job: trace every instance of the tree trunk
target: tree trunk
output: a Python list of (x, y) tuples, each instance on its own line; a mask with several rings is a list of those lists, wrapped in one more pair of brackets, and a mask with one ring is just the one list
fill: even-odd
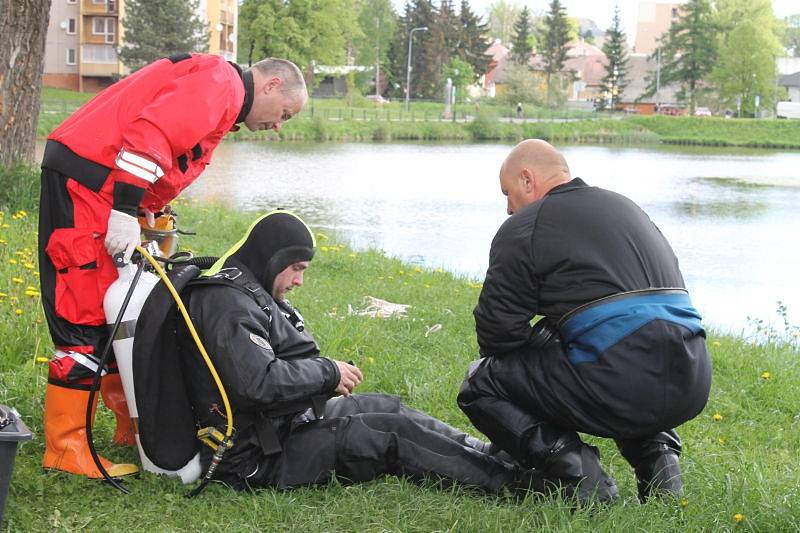
[(38, 123), (45, 42), (49, 19), (50, 0), (0, 0), (0, 75), (0, 165), (10, 165), (23, 160), (32, 161), (34, 156), (34, 144)]

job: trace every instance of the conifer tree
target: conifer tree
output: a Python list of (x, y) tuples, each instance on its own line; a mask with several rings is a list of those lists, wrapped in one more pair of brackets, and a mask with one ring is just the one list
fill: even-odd
[(460, 25), (459, 36), (455, 52), (457, 56), (471, 65), (477, 77), (487, 72), (491, 57), (485, 53), (488, 45), (486, 38), (488, 27), (488, 23), (482, 23), (480, 17), (473, 13), (470, 7), (468, 0), (462, 0), (461, 3), (459, 17)]
[(544, 25), (545, 29), (543, 38), (541, 55), (542, 55), (545, 69), (547, 86), (547, 102), (550, 103), (553, 90), (553, 77), (562, 71), (567, 57), (570, 28), (565, 9), (559, 0), (550, 0), (549, 10), (545, 16)]
[[(694, 114), (697, 98), (703, 81), (712, 70), (716, 62), (718, 45), (717, 40), (717, 27), (709, 0), (689, 0), (683, 7), (678, 21), (672, 24), (669, 31), (659, 40), (661, 52), (660, 83), (664, 85), (671, 83), (679, 83), (681, 88), (677, 95), (681, 100), (688, 100), (690, 105), (690, 113)], [(656, 76), (651, 75), (646, 95), (654, 95), (656, 88)]]
[[(611, 110), (616, 107), (627, 84), (627, 72), (628, 58), (626, 48), (626, 37), (622, 28), (618, 4), (615, 9), (612, 26), (607, 32), (605, 41), (602, 48), (608, 60), (606, 67), (606, 75), (602, 81), (604, 90), (609, 95)], [(604, 106), (609, 100), (603, 100)]]
[(523, 8), (514, 24), (514, 34), (512, 42), (512, 58), (517, 64), (526, 65), (533, 50), (530, 43), (531, 29), (531, 24), (530, 13), (527, 6)]
[(209, 35), (207, 23), (198, 17), (198, 0), (128, 0), (125, 4), (123, 23), (125, 28), (124, 43), (120, 48), (119, 55), (122, 62), (132, 70), (136, 70), (157, 59), (181, 52), (203, 52), (208, 49)]

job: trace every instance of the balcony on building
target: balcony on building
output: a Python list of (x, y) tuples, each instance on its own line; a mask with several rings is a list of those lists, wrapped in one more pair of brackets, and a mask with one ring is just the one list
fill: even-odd
[(117, 16), (119, 13), (119, 4), (117, 0), (81, 0), (81, 12), (85, 15), (100, 15)]

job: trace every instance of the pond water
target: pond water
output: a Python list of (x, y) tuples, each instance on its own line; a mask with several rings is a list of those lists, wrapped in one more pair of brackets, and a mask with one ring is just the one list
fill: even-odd
[[(218, 147), (212, 165), (186, 193), (192, 198), (221, 200), (245, 209), (289, 208), (302, 216), (318, 231), (332, 234), (357, 248), (373, 247), (410, 262), (482, 279), (487, 266), (490, 241), (505, 217), (505, 199), (500, 193), (497, 174), (512, 144), (361, 144), (228, 142)], [(787, 306), (790, 323), (800, 323), (800, 251), (797, 244), (800, 225), (800, 153), (742, 149), (594, 146), (561, 146), (574, 176), (630, 197), (648, 213), (674, 247), (694, 301), (708, 325), (722, 331), (751, 333), (757, 318), (782, 326), (783, 322), (777, 311), (779, 301)]]

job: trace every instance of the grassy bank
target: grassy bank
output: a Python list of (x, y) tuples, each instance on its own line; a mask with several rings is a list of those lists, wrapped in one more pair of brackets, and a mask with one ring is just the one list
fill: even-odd
[[(112, 531), (230, 530), (235, 531), (575, 531), (731, 531), (735, 530), (790, 531), (800, 529), (800, 469), (796, 460), (800, 453), (800, 356), (796, 348), (778, 343), (752, 344), (742, 339), (714, 335), (708, 342), (714, 361), (714, 384), (708, 408), (699, 416), (679, 429), (686, 445), (682, 461), (687, 492), (682, 500), (636, 504), (633, 474), (609, 440), (589, 439), (599, 445), (605, 466), (616, 479), (625, 502), (606, 509), (573, 511), (561, 502), (514, 501), (507, 498), (483, 496), (460, 488), (440, 490), (430, 486), (418, 487), (396, 477), (352, 487), (339, 485), (286, 492), (235, 493), (215, 484), (194, 500), (184, 499), (187, 489), (175, 481), (147, 474), (126, 484), (132, 493), (128, 497), (103, 484), (60, 473), (43, 473), (40, 467), (43, 448), (42, 413), (47, 371), (46, 359), (53, 353), (40, 307), (35, 252), (35, 215), (12, 204), (0, 220), (0, 305), (4, 317), (0, 325), (0, 402), (17, 407), (36, 438), (20, 448), (2, 530), (49, 531), (75, 530)], [(467, 365), (477, 352), (471, 314), (480, 286), (442, 272), (416, 268), (373, 252), (357, 252), (335, 243), (333, 237), (318, 233), (319, 249), (303, 288), (292, 294), (326, 355), (356, 361), (367, 377), (360, 390), (397, 394), (410, 404), (465, 429), (471, 426), (455, 405), (455, 396)], [(197, 230), (198, 235), (184, 237), (182, 245), (200, 254), (217, 254), (238, 238), (256, 214), (177, 202), (183, 225)], [(348, 315), (348, 306), (359, 307), (367, 295), (413, 305), (407, 319), (385, 321)], [(111, 447), (112, 415), (101, 407), (95, 434), (100, 452), (116, 460), (137, 461), (135, 450)]]
[[(431, 102), (413, 102), (408, 113), (398, 101), (380, 107), (362, 98), (349, 107), (344, 101), (315, 99), (315, 112), (312, 118), (309, 104), (300, 116), (286, 124), (280, 135), (273, 132), (250, 132), (245, 129), (227, 138), (243, 140), (296, 141), (353, 141), (357, 142), (386, 141), (516, 141), (528, 138), (543, 138), (552, 142), (636, 144), (659, 143), (790, 149), (800, 149), (800, 120), (760, 120), (711, 118), (705, 117), (635, 116), (611, 118), (605, 115), (573, 110), (557, 111), (530, 109), (527, 116), (536, 118), (527, 122), (511, 122), (498, 116), (507, 114), (508, 110), (499, 104), (484, 104), (478, 114), (465, 118), (460, 114), (457, 122), (440, 119), (442, 105)], [(43, 92), (38, 137), (44, 138), (79, 105), (92, 95), (45, 88)], [(474, 114), (473, 107), (461, 106), (462, 111)]]

